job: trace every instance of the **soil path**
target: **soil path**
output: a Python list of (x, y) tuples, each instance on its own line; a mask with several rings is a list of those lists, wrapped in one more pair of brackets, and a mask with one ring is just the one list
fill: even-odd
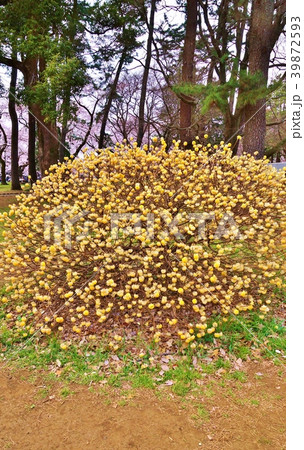
[[(71, 385), (66, 387), (60, 382), (54, 381), (49, 386), (43, 378), (30, 379), (32, 372), (5, 370), (0, 371), (0, 449), (41, 450), (66, 449), (115, 450), (128, 449), (151, 450), (190, 450), (203, 449), (212, 450), (233, 449), (240, 450), (263, 449), (280, 450), (285, 448), (285, 376), (281, 369), (268, 362), (250, 363), (246, 364), (247, 381), (242, 383), (234, 379), (224, 383), (217, 379), (212, 383), (210, 378), (206, 383), (210, 388), (203, 397), (181, 398), (173, 395), (168, 387), (163, 386), (154, 391), (147, 389), (142, 390), (128, 389), (130, 386), (109, 389), (102, 385), (87, 386)], [(198, 401), (202, 404), (204, 411), (208, 411), (208, 417), (199, 417), (197, 410)]]

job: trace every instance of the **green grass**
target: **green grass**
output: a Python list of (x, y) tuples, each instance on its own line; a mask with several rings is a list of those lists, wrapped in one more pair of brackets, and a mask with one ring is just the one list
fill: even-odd
[(4, 185), (0, 184), (0, 193), (3, 192), (10, 191), (11, 187), (11, 183), (6, 184), (8, 185)]
[(172, 387), (172, 392), (177, 395), (183, 397), (187, 395), (191, 389), (191, 386), (188, 384), (184, 383), (181, 381), (177, 381)]
[[(9, 183), (6, 185), (4, 185), (0, 184), (0, 193), (3, 192), (7, 192), (11, 191), (11, 182), (7, 182)], [(24, 187), (27, 186), (28, 188), (28, 184), (21, 184), (21, 188), (24, 190), (29, 190)]]
[[(179, 395), (185, 395), (197, 385), (196, 381), (205, 376), (212, 375), (220, 369), (224, 369), (224, 373), (234, 373), (233, 378), (242, 382), (245, 376), (242, 372), (236, 371), (232, 372), (231, 359), (238, 358), (244, 359), (255, 357), (251, 352), (258, 349), (263, 357), (274, 359), (280, 364), (280, 354), (275, 351), (285, 352), (285, 329), (282, 322), (272, 317), (260, 319), (257, 314), (253, 314), (236, 322), (231, 319), (223, 325), (223, 337), (220, 345), (225, 351), (227, 356), (215, 358), (211, 364), (203, 359), (215, 345), (211, 343), (208, 348), (196, 353), (191, 349), (177, 352), (173, 364), (168, 363), (168, 369), (159, 377), (162, 363), (157, 348), (153, 349), (150, 345), (140, 342), (140, 347), (146, 350), (145, 357), (139, 358), (129, 353), (127, 349), (123, 347), (117, 353), (118, 361), (116, 366), (111, 360), (111, 353), (103, 347), (102, 342), (98, 344), (73, 344), (66, 350), (61, 349), (59, 340), (55, 337), (50, 338), (39, 341), (38, 337), (28, 340), (16, 337), (5, 325), (5, 308), (3, 304), (0, 308), (0, 352), (14, 364), (24, 367), (35, 367), (41, 369), (46, 369), (51, 366), (57, 365), (63, 379), (83, 383), (97, 382), (107, 378), (110, 385), (117, 386), (124, 380), (132, 378), (134, 387), (145, 387), (152, 388), (158, 383), (155, 378), (159, 378), (159, 383), (173, 382), (172, 390)], [(195, 354), (197, 358), (197, 362), (194, 368), (192, 361)], [(149, 357), (153, 355), (156, 362), (150, 362)]]
[(138, 372), (134, 374), (132, 378), (132, 387), (135, 388), (144, 388), (153, 389), (155, 386), (155, 384), (151, 375), (147, 373), (142, 373)]
[(232, 372), (230, 376), (229, 377), (235, 380), (239, 381), (243, 383), (247, 381), (247, 377), (246, 373), (242, 371), (237, 370), (233, 372)]
[(200, 405), (197, 408), (197, 413), (199, 418), (205, 422), (205, 421), (209, 420), (209, 413), (204, 406)]
[(61, 389), (60, 394), (63, 398), (65, 398), (69, 396), (74, 394), (74, 392), (70, 390), (71, 389), (67, 386), (65, 386), (65, 387)]
[(244, 316), (235, 318), (233, 317), (229, 317), (227, 322), (223, 322), (221, 325), (221, 330), (223, 333), (222, 341), (222, 346), (241, 359), (245, 359), (250, 356), (252, 347), (260, 348), (263, 353), (269, 357), (275, 357), (275, 351), (278, 350), (285, 352), (286, 348), (285, 331), (285, 327), (282, 320), (278, 319), (270, 314), (261, 320), (258, 313), (254, 312)]

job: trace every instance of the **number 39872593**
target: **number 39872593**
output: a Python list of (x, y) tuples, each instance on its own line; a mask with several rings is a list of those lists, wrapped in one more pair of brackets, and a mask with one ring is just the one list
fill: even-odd
[(300, 62), (301, 60), (300, 56), (301, 38), (300, 29), (301, 31), (300, 21), (300, 17), (291, 17), (291, 68), (291, 78), (300, 78)]

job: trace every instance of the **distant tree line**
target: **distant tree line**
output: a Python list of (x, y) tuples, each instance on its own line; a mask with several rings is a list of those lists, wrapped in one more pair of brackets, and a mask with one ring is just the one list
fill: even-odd
[(3, 155), (10, 148), (12, 189), (19, 189), (18, 134), (18, 104), (26, 105), (28, 112), (27, 124), (28, 132), (27, 154), (28, 171), (34, 183), (37, 179), (37, 167), (42, 175), (53, 164), (72, 154), (77, 156), (85, 146), (97, 149), (115, 145), (116, 140), (135, 138), (139, 145), (149, 145), (153, 136), (163, 136), (168, 143), (173, 139), (181, 139), (188, 147), (196, 136), (207, 133), (213, 140), (231, 141), (234, 152), (238, 152), (237, 134), (243, 134), (242, 150), (261, 157), (265, 155), (281, 158), (285, 150), (285, 70), (284, 37), (286, 10), (286, 0), (177, 0), (166, 6), (158, 0), (109, 0), (92, 3), (85, 0), (0, 0), (0, 65), (5, 68), (10, 79), (9, 94), (2, 88), (2, 97), (6, 96), (10, 120), (10, 130), (1, 118), (0, 145), (1, 182), (5, 183), (5, 166)]

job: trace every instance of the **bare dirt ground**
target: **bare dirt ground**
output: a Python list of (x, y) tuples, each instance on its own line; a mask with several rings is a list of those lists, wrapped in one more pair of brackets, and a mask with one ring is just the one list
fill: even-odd
[[(9, 206), (10, 204), (15, 203), (16, 203), (16, 196), (17, 194), (8, 192), (10, 193), (0, 193), (0, 208), (5, 208)], [(20, 192), (21, 194), (21, 191)]]
[[(1, 369), (0, 374), (0, 449), (36, 450), (69, 449), (73, 450), (84, 449), (115, 449), (165, 450), (169, 449), (192, 450), (203, 448), (208, 450), (237, 449), (285, 449), (285, 373), (281, 366), (277, 367), (268, 361), (259, 361), (259, 363), (249, 362), (245, 364), (246, 382), (213, 376), (205, 380), (209, 388), (203, 396), (195, 396), (179, 397), (172, 394), (169, 386), (161, 386), (154, 390), (146, 389), (136, 390), (127, 385), (117, 388), (110, 388), (100, 384), (88, 386), (74, 385), (65, 385), (59, 381), (48, 382), (40, 375), (33, 377), (33, 372), (24, 370)], [(198, 413), (197, 404), (202, 406), (203, 415)]]

